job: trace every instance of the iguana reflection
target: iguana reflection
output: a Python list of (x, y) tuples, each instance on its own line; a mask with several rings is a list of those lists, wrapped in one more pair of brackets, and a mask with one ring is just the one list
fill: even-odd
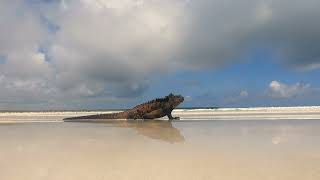
[(184, 137), (177, 128), (174, 127), (170, 121), (158, 120), (143, 120), (145, 121), (139, 120), (140, 121), (130, 120), (120, 121), (116, 120), (94, 121), (89, 120), (87, 121), (79, 121), (81, 122), (94, 123), (98, 123), (107, 124), (115, 127), (128, 128), (134, 129), (137, 133), (146, 137), (153, 139), (165, 141), (171, 143), (180, 143), (185, 141)]
[(144, 136), (154, 139), (162, 140), (171, 143), (176, 143), (183, 142), (185, 141), (184, 137), (177, 128), (173, 127), (172, 123), (167, 121), (159, 120), (150, 120), (146, 121), (126, 121), (122, 126), (135, 129), (138, 133)]

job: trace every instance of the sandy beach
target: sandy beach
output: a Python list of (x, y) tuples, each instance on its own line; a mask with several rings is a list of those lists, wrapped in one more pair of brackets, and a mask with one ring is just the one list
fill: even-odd
[(235, 0), (0, 0), (0, 180), (320, 180), (320, 20), (320, 0), (247, 0), (243, 1)]
[[(316, 119), (318, 111), (301, 114), (314, 119), (286, 119), (270, 120), (270, 112), (263, 110), (249, 110), (245, 112), (233, 114), (232, 118), (238, 116), (242, 117), (247, 116), (248, 120), (243, 119), (218, 121), (213, 119), (217, 116), (206, 119), (198, 118), (209, 116), (208, 113), (229, 113), (223, 115), (230, 117), (234, 110), (228, 110), (216, 112), (206, 110), (198, 111), (198, 117), (194, 110), (179, 110), (174, 113), (180, 114), (183, 120), (171, 122), (162, 120), (144, 121), (109, 121), (98, 123), (65, 123), (61, 122), (62, 117), (81, 113), (70, 112), (66, 114), (61, 113), (57, 116), (43, 113), (29, 113), (29, 117), (22, 121), (20, 116), (11, 114), (11, 121), (8, 114), (1, 113), (0, 136), (0, 170), (1, 168), (0, 179), (7, 180), (58, 180), (65, 179), (69, 180), (140, 179), (175, 179), (193, 179), (246, 180), (299, 180), (303, 179), (312, 180), (320, 180), (320, 121)], [(285, 117), (285, 114), (300, 114), (296, 108), (294, 112), (288, 110), (283, 114), (270, 111), (274, 114)], [(251, 113), (265, 118), (255, 120), (248, 118)], [(42, 120), (47, 117), (47, 121)]]

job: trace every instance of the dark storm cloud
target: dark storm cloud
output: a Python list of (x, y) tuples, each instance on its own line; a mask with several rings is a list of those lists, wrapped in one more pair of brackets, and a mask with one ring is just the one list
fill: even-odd
[(255, 1), (251, 0), (239, 1), (230, 0), (222, 1), (215, 1), (202, 0), (198, 1), (190, 1), (187, 5), (187, 13), (188, 17), (187, 22), (184, 28), (185, 38), (183, 38), (184, 44), (181, 48), (180, 54), (186, 62), (194, 66), (200, 66), (204, 67), (208, 65), (215, 67), (245, 56), (248, 53), (255, 48), (267, 48), (277, 55), (282, 62), (296, 68), (303, 69), (312, 69), (319, 68), (320, 58), (319, 44), (320, 36), (320, 22), (316, 20), (320, 15), (319, 10), (320, 2), (312, 0), (304, 1), (295, 1), (283, 0), (277, 1), (267, 0)]
[(320, 58), (320, 50), (319, 46), (320, 38), (320, 22), (316, 20), (320, 15), (319, 11), (320, 1), (311, 1), (302, 2), (296, 1), (277, 1), (270, 3), (270, 8), (272, 11), (272, 17), (269, 22), (262, 26), (257, 28), (255, 31), (256, 36), (254, 37), (256, 41), (260, 40), (273, 48), (274, 51), (278, 53), (285, 63), (295, 68), (309, 70), (319, 68)]

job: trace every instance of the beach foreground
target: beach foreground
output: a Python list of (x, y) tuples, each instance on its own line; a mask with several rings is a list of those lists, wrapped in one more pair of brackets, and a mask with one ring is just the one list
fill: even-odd
[(0, 155), (0, 179), (21, 180), (58, 180), (65, 179), (70, 180), (137, 179), (175, 179), (182, 179), (257, 180), (316, 180), (320, 179), (320, 120), (258, 120), (254, 121), (244, 120), (221, 121), (207, 120), (189, 120), (171, 122), (159, 120), (147, 121), (108, 121), (100, 123), (65, 123), (61, 122), (51, 123), (46, 122), (26, 123), (0, 123), (0, 144), (1, 148)]

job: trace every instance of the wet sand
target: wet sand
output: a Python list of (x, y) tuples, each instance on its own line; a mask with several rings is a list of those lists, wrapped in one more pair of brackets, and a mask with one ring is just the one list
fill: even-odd
[(320, 120), (285, 120), (271, 121), (263, 120), (261, 121), (178, 121), (170, 123), (166, 121), (130, 122), (125, 121), (119, 122), (112, 121), (101, 123), (12, 123), (0, 125), (0, 180), (75, 180), (134, 179), (145, 180), (182, 179), (203, 180), (207, 179), (228, 180), (320, 180)]

